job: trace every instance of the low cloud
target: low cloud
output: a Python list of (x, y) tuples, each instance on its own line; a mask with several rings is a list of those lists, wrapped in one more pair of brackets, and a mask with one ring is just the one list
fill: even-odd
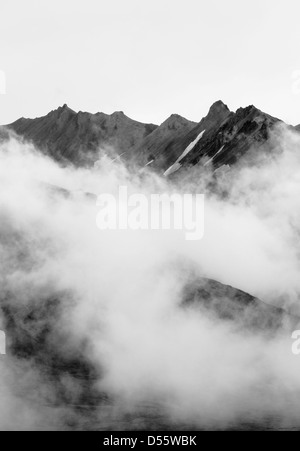
[[(0, 410), (0, 429), (69, 428), (139, 428), (175, 424), (179, 427), (220, 428), (266, 425), (269, 418), (271, 427), (296, 427), (300, 410), (295, 401), (300, 390), (299, 376), (300, 360), (292, 354), (290, 332), (283, 329), (268, 337), (264, 332), (252, 332), (220, 318), (213, 309), (194, 306), (182, 306), (184, 289), (195, 279), (206, 277), (245, 291), (267, 303), (283, 308), (292, 313), (299, 312), (299, 271), (300, 255), (299, 234), (300, 140), (290, 129), (278, 128), (272, 139), (272, 148), (254, 149), (244, 161), (225, 176), (208, 168), (193, 168), (178, 181), (159, 176), (146, 169), (138, 173), (105, 155), (92, 169), (63, 168), (27, 144), (14, 137), (1, 145), (0, 160), (0, 279), (4, 324), (28, 338), (28, 344), (43, 339), (33, 346), (31, 357), (21, 346), (1, 364), (1, 386), (6, 394)], [(96, 225), (97, 209), (95, 196), (105, 193), (117, 194), (120, 184), (133, 193), (206, 193), (205, 218), (204, 240), (188, 242), (180, 232), (130, 232), (100, 231)], [(18, 384), (18, 370), (23, 376)], [(69, 371), (62, 370), (65, 363)]]

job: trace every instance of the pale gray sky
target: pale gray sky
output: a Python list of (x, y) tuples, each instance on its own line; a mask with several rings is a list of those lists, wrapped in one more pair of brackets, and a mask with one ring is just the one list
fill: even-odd
[[(181, 114), (198, 122), (213, 102), (222, 99), (232, 109), (252, 104), (293, 124), (300, 124), (300, 0), (153, 0), (149, 1), (139, 0), (0, 0), (0, 69), (6, 73), (6, 95), (0, 95), (0, 124), (8, 123), (22, 116), (29, 117), (41, 116), (65, 103), (76, 110), (112, 112), (119, 109), (137, 120), (159, 123), (172, 113)], [(293, 80), (293, 74), (299, 81)]]

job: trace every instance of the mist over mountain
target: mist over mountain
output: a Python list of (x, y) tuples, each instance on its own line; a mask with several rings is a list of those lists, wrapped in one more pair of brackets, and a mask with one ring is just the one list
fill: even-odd
[[(206, 117), (195, 123), (175, 114), (160, 125), (142, 124), (119, 112), (110, 115), (75, 112), (65, 105), (41, 118), (19, 120), (0, 129), (0, 238), (1, 326), (7, 333), (7, 364), (0, 360), (0, 378), (5, 395), (0, 414), (0, 426), (18, 428), (111, 430), (116, 427), (120, 429), (181, 429), (256, 428), (270, 420), (272, 427), (293, 428), (299, 425), (300, 365), (291, 352), (290, 333), (299, 325), (300, 303), (299, 197), (300, 141), (299, 127), (292, 127), (252, 106), (232, 112), (222, 101), (212, 104)], [(167, 194), (205, 193), (205, 234), (202, 240), (189, 243), (173, 230), (150, 233), (99, 231), (96, 226), (96, 195), (107, 192), (116, 197), (120, 185), (127, 186), (129, 191), (150, 196), (154, 193)]]
[[(81, 112), (77, 113), (65, 105), (50, 113), (45, 117), (34, 119), (26, 119), (22, 118), (7, 126), (21, 137), (31, 142), (44, 152), (59, 162), (66, 164), (70, 163), (76, 166), (92, 166), (99, 158), (101, 150), (110, 154), (114, 152), (116, 157), (120, 157), (122, 161), (134, 163), (141, 167), (148, 166), (159, 172), (165, 172), (169, 175), (175, 172), (183, 166), (193, 166), (197, 164), (212, 165), (215, 169), (228, 165), (233, 165), (246, 155), (249, 150), (265, 145), (269, 141), (270, 134), (277, 124), (283, 122), (267, 114), (252, 106), (238, 109), (236, 113), (231, 112), (221, 100), (212, 105), (207, 115), (197, 124), (175, 114), (170, 117), (159, 126), (151, 124), (144, 124), (130, 119), (122, 112), (116, 112), (111, 115), (101, 113), (93, 114)], [(299, 130), (300, 125), (294, 129)]]
[(20, 119), (8, 127), (13, 130), (21, 136), (28, 140), (31, 140), (35, 145), (58, 161), (72, 163), (75, 165), (89, 165), (97, 160), (98, 154), (98, 148), (101, 146), (111, 146), (119, 155), (125, 152), (128, 158), (133, 149), (146, 137), (158, 127), (151, 124), (144, 124), (130, 119), (122, 112), (116, 112), (111, 115), (107, 115), (103, 113), (93, 114), (80, 112), (76, 113), (66, 105), (55, 110), (51, 112), (45, 117), (34, 119)]

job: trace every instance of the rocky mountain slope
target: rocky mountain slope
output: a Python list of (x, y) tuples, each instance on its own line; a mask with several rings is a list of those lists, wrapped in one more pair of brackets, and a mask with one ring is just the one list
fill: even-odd
[[(173, 115), (159, 126), (151, 124), (144, 124), (131, 119), (121, 112), (116, 112), (111, 115), (101, 113), (93, 114), (80, 112), (76, 113), (66, 105), (51, 112), (45, 117), (34, 119), (20, 119), (7, 127), (25, 139), (33, 142), (36, 146), (56, 160), (77, 165), (92, 165), (98, 160), (100, 149), (119, 157), (125, 162), (134, 162), (141, 167), (147, 166), (168, 176), (176, 172), (183, 166), (200, 164), (217, 168), (226, 165), (233, 165), (253, 147), (258, 148), (268, 142), (272, 129), (282, 121), (261, 111), (254, 106), (239, 109), (234, 114), (221, 100), (212, 105), (207, 115), (198, 124), (190, 121), (178, 115)], [(300, 131), (300, 126), (293, 128)]]
[[(240, 109), (235, 113), (231, 112), (225, 104), (220, 101), (212, 105), (206, 117), (196, 124), (176, 115), (171, 116), (160, 126), (136, 122), (119, 112), (112, 115), (77, 113), (65, 106), (39, 119), (21, 119), (3, 129), (2, 139), (8, 139), (8, 129), (12, 130), (25, 139), (33, 142), (36, 146), (56, 160), (77, 165), (92, 165), (97, 159), (101, 148), (118, 155), (126, 162), (135, 160), (142, 168), (146, 166), (167, 176), (180, 172), (181, 168), (199, 164), (216, 168), (237, 163), (253, 146), (258, 147), (268, 142), (271, 131), (280, 121), (252, 106)], [(39, 264), (30, 254), (37, 244), (43, 247), (49, 244), (43, 236), (27, 236), (23, 229), (13, 223), (4, 208), (0, 215), (0, 238), (3, 260), (1, 277), (0, 310), (4, 321), (3, 326), (7, 334), (8, 354), (21, 362), (31, 361), (45, 385), (53, 387), (49, 401), (59, 407), (74, 405), (78, 407), (78, 417), (82, 422), (82, 408), (89, 409), (101, 405), (105, 406), (110, 396), (96, 387), (102, 375), (102, 369), (96, 368), (89, 358), (89, 345), (83, 338), (75, 342), (69, 335), (68, 321), (69, 307), (76, 303), (76, 296), (73, 292), (48, 281), (31, 286), (31, 279), (16, 289), (13, 277), (17, 268), (19, 274), (26, 273)], [(178, 309), (187, 310), (187, 314), (198, 311), (244, 333), (272, 335), (282, 329), (290, 338), (290, 332), (299, 327), (299, 319), (291, 316), (282, 310), (266, 304), (260, 300), (242, 291), (214, 280), (198, 277), (188, 281), (183, 290)], [(45, 184), (51, 200), (72, 196), (71, 192)], [(20, 289), (24, 291), (26, 303), (20, 302)]]
[(253, 147), (257, 148), (269, 141), (270, 133), (274, 126), (280, 122), (280, 120), (262, 112), (253, 106), (245, 108), (241, 108), (234, 114), (229, 114), (223, 123), (206, 130), (202, 138), (182, 161), (182, 165), (194, 165), (202, 161), (204, 165), (212, 165), (216, 168), (225, 165), (233, 165)]
[(178, 153), (182, 150), (180, 146), (176, 153), (176, 144), (182, 137), (187, 135), (195, 128), (197, 124), (175, 114), (171, 116), (164, 122), (153, 132), (144, 139), (138, 148), (136, 154), (141, 165), (149, 164), (153, 167), (164, 167), (173, 161), (178, 157)]
[(47, 116), (35, 119), (20, 119), (8, 127), (24, 138), (33, 142), (38, 147), (45, 152), (51, 155), (55, 160), (70, 162), (76, 165), (92, 164), (98, 159), (98, 151), (100, 147), (112, 148), (119, 155), (126, 153), (129, 157), (131, 150), (141, 143), (143, 139), (155, 130), (158, 126), (151, 124), (144, 124), (130, 119), (122, 112), (116, 112), (111, 115), (107, 115), (103, 113), (92, 114), (82, 112), (76, 113), (66, 105), (55, 110), (49, 113)]
[(166, 159), (162, 164), (158, 164), (158, 167), (166, 171), (166, 176), (177, 170), (181, 165), (183, 160), (195, 147), (198, 142), (202, 139), (203, 135), (215, 130), (222, 125), (227, 118), (232, 114), (227, 106), (222, 101), (218, 101), (211, 106), (207, 116), (202, 119), (188, 134), (182, 135), (180, 139), (175, 141), (169, 149), (168, 148), (170, 158)]
[(205, 310), (206, 314), (210, 314), (224, 321), (234, 322), (235, 326), (245, 330), (259, 331), (268, 334), (272, 334), (284, 326), (291, 330), (299, 325), (300, 319), (296, 316), (289, 315), (283, 310), (265, 303), (249, 294), (235, 288), (210, 279), (202, 278), (198, 278), (186, 285), (183, 295), (183, 305), (187, 308), (195, 308)]

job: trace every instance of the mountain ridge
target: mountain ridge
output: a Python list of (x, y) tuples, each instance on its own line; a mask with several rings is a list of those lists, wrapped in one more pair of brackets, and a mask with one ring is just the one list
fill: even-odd
[(146, 136), (158, 127), (153, 124), (144, 124), (133, 120), (128, 117), (122, 112), (116, 112), (111, 115), (103, 113), (98, 113), (94, 114), (80, 111), (77, 113), (66, 105), (52, 111), (45, 116), (34, 119), (28, 119), (22, 118), (7, 126), (7, 127), (26, 139), (32, 141), (35, 145), (55, 159), (59, 161), (64, 161), (78, 165), (88, 164), (93, 158), (92, 153), (97, 154), (98, 148), (101, 144), (114, 147), (115, 151), (120, 154), (131, 149)]
[[(117, 155), (126, 163), (133, 163), (142, 168), (146, 166), (166, 175), (176, 172), (183, 166), (193, 166), (198, 164), (213, 165), (216, 169), (224, 165), (233, 165), (253, 147), (262, 145), (268, 141), (273, 128), (282, 121), (260, 110), (253, 105), (232, 112), (225, 103), (218, 99), (210, 108), (207, 115), (197, 123), (189, 120), (177, 114), (172, 114), (160, 125), (138, 122), (125, 115), (123, 111), (116, 111), (110, 115), (100, 112), (94, 114), (80, 111), (77, 113), (66, 104), (50, 112), (45, 116), (33, 119), (21, 118), (5, 127), (25, 139), (30, 141), (43, 152), (61, 163), (79, 166), (91, 166), (97, 161), (101, 150), (107, 150), (108, 154)], [(300, 131), (300, 125), (292, 128), (298, 132)]]

